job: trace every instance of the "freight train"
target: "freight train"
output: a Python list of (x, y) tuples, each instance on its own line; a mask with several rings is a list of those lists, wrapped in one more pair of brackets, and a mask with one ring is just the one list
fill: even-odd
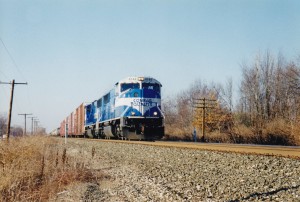
[(103, 96), (93, 102), (87, 103), (83, 103), (66, 118), (60, 123), (60, 135), (63, 136), (67, 135), (77, 137), (104, 138), (129, 139), (150, 140), (161, 139), (164, 135), (164, 117), (161, 106), (161, 83), (155, 79), (150, 77), (128, 77), (116, 83), (112, 89)]

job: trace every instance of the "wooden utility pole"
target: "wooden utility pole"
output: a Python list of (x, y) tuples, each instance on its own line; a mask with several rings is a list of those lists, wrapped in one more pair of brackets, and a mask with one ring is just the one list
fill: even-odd
[(10, 101), (10, 105), (8, 119), (7, 134), (7, 140), (9, 140), (10, 133), (11, 123), (11, 117), (12, 111), (13, 101), (14, 91), (14, 87), (16, 84), (20, 84), (27, 85), (27, 81), (26, 83), (16, 83), (14, 79), (13, 80), (12, 82), (0, 82), (0, 84), (10, 84), (12, 85), (11, 94)]
[(38, 130), (38, 126), (39, 120), (37, 119), (35, 120), (34, 121), (34, 133), (37, 134)]
[[(192, 99), (194, 100), (193, 104), (193, 108), (200, 109), (202, 109), (202, 136), (201, 141), (204, 142), (205, 142), (205, 133), (206, 117), (206, 109), (211, 108), (215, 108), (215, 104), (216, 100), (212, 99), (200, 98), (202, 99)], [(195, 113), (196, 118), (197, 117), (197, 113)]]
[(23, 136), (26, 135), (26, 116), (29, 115), (33, 115), (31, 114), (23, 113), (25, 114), (17, 114), (19, 115), (23, 115), (25, 120), (25, 126)]
[(31, 125), (31, 135), (33, 135), (33, 123), (35, 118), (38, 118), (36, 117), (28, 117), (26, 118), (30, 118), (32, 122)]

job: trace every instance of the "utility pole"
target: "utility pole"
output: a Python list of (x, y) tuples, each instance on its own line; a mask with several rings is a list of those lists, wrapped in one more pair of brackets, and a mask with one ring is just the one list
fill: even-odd
[(31, 135), (33, 135), (33, 123), (35, 118), (38, 118), (36, 117), (27, 117), (30, 118), (32, 122), (31, 125)]
[(0, 84), (11, 84), (12, 86), (11, 92), (10, 105), (8, 119), (7, 134), (7, 140), (9, 140), (10, 132), (11, 120), (12, 108), (13, 102), (14, 90), (14, 86), (17, 84), (27, 85), (29, 83), (25, 82), (27, 83), (16, 83), (14, 79), (13, 80), (12, 82), (0, 82)]
[[(194, 100), (193, 104), (193, 108), (200, 109), (202, 109), (202, 140), (200, 141), (205, 142), (205, 133), (206, 117), (206, 109), (213, 108), (215, 108), (215, 104), (216, 100), (214, 99), (200, 98), (202, 99), (192, 99)], [(196, 115), (194, 116), (197, 116), (197, 113), (195, 113)]]
[(34, 133), (37, 134), (38, 124), (39, 120), (37, 119), (35, 120), (34, 121)]
[(25, 126), (23, 136), (26, 135), (26, 116), (29, 115), (33, 115), (31, 114), (23, 113), (25, 114), (17, 114), (19, 115), (23, 115), (25, 120)]

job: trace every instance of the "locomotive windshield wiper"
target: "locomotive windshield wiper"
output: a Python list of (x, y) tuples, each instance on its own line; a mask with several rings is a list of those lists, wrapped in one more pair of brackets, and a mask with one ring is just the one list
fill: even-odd
[(124, 94), (133, 89), (131, 88), (130, 88), (126, 90), (121, 92), (121, 94)]

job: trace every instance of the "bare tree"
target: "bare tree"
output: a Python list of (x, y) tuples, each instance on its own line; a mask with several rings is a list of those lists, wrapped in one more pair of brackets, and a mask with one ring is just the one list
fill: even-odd
[[(299, 115), (300, 99), (300, 68), (293, 62), (287, 63), (281, 54), (277, 55), (277, 59), (268, 51), (263, 55), (259, 55), (255, 58), (255, 62), (249, 65), (245, 64), (242, 65), (242, 80), (240, 88), (240, 114), (244, 114), (250, 121), (250, 126), (254, 127), (257, 132), (261, 131), (265, 125), (275, 120), (284, 120), (288, 122), (297, 120)], [(247, 119), (242, 120), (247, 122)]]
[(0, 137), (4, 136), (2, 135), (5, 134), (6, 134), (7, 128), (7, 120), (6, 116), (2, 115), (0, 117)]
[(15, 126), (11, 128), (11, 135), (15, 137), (21, 137), (23, 134), (23, 128), (19, 126)]
[(162, 107), (165, 117), (165, 124), (169, 127), (173, 127), (175, 125), (176, 121), (176, 106), (173, 98), (172, 98), (169, 97), (162, 101), (163, 105)]
[(279, 69), (278, 64), (276, 70), (276, 63), (274, 58), (268, 50), (263, 56), (259, 54), (255, 59), (255, 61), (251, 66), (243, 64), (242, 69), (243, 77), (240, 90), (241, 90), (241, 99), (243, 102), (243, 110), (247, 111), (250, 117), (252, 124), (257, 128), (261, 128), (265, 122), (271, 119), (274, 115), (274, 104), (279, 102), (278, 97), (280, 93), (281, 95), (280, 89), (282, 85), (279, 83), (281, 78), (278, 73)]

